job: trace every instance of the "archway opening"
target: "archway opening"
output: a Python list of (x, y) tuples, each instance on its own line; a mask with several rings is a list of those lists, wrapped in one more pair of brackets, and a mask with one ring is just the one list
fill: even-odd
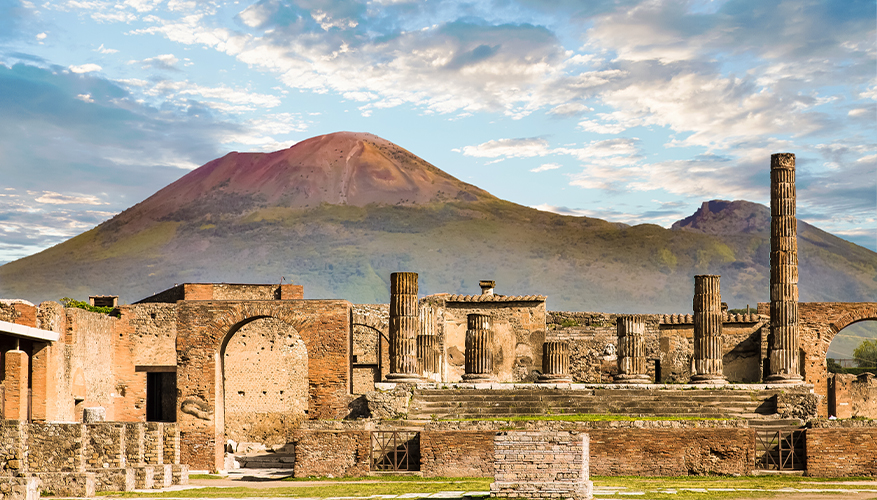
[(291, 430), (296, 428), (306, 416), (308, 409), (308, 354), (305, 344), (296, 330), (288, 324), (275, 318), (267, 317), (253, 320), (245, 324), (233, 333), (222, 350), (224, 405), (224, 422), (226, 438), (239, 443), (259, 443), (267, 446), (286, 443)]
[(877, 368), (877, 350), (871, 347), (877, 347), (877, 320), (866, 320), (854, 323), (840, 330), (833, 339), (826, 354), (827, 362), (830, 373), (850, 373), (857, 374)]
[(826, 361), (829, 374), (828, 382), (827, 407), (829, 416), (840, 418), (863, 417), (873, 418), (877, 413), (877, 385), (870, 374), (877, 374), (877, 320), (866, 320), (854, 323), (839, 331), (832, 341), (827, 352)]

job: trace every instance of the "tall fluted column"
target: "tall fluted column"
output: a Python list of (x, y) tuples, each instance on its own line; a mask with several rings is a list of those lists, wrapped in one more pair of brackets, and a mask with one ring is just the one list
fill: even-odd
[(771, 240), (770, 317), (770, 329), (772, 344), (769, 348), (769, 375), (764, 381), (772, 383), (800, 383), (803, 379), (800, 374), (798, 356), (799, 344), (798, 321), (798, 271), (795, 170), (795, 155), (791, 153), (779, 153), (771, 155)]
[(647, 364), (645, 354), (645, 322), (643, 316), (632, 315), (619, 317), (617, 321), (617, 340), (618, 344), (617, 359), (619, 373), (614, 378), (614, 383), (646, 384), (652, 382), (647, 373)]
[(467, 319), (467, 327), (465, 342), (465, 373), (462, 377), (465, 382), (489, 382), (494, 380), (493, 369), (493, 335), (492, 322), (490, 316), (481, 314), (468, 314)]
[(563, 341), (547, 341), (543, 343), (542, 370), (542, 374), (537, 378), (536, 383), (568, 383), (573, 382), (569, 373), (569, 353), (568, 344)]
[(417, 337), (417, 360), (419, 368), (419, 373), (422, 377), (440, 382), (440, 348), (438, 336), (436, 334), (436, 318), (435, 309), (432, 308), (429, 303), (421, 303), (419, 306), (419, 333)]
[(695, 280), (695, 289), (693, 302), (694, 316), (694, 358), (695, 372), (692, 376), (691, 382), (697, 384), (723, 384), (728, 382), (723, 374), (722, 325), (722, 318), (720, 284), (720, 275), (696, 275)]
[(387, 376), (387, 380), (393, 382), (414, 382), (422, 380), (418, 373), (417, 358), (418, 311), (417, 302), (418, 286), (417, 281), (418, 273), (404, 272), (391, 273), (389, 341), (389, 354), (390, 372)]

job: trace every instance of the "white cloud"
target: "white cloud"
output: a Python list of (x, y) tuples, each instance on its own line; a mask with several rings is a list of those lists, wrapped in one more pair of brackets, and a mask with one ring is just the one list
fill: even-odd
[(46, 39), (48, 35), (44, 32), (43, 32), (36, 35), (36, 39), (41, 41), (42, 40)]
[(128, 64), (141, 64), (141, 69), (147, 69), (151, 68), (177, 71), (176, 64), (180, 61), (172, 54), (165, 54), (141, 60), (132, 60), (128, 61)]
[(541, 164), (540, 166), (530, 170), (530, 172), (541, 172), (561, 168), (561, 164), (551, 163)]
[(72, 204), (83, 205), (106, 205), (107, 203), (102, 201), (94, 195), (65, 195), (55, 192), (47, 191), (43, 191), (41, 195), (33, 200), (41, 204), (63, 205)]
[(115, 49), (106, 48), (105, 49), (104, 44), (101, 44), (96, 51), (102, 54), (111, 54), (118, 53), (119, 51)]
[(523, 158), (542, 156), (552, 154), (547, 141), (541, 138), (520, 138), (518, 139), (506, 139), (492, 140), (476, 146), (466, 146), (460, 150), (464, 155), (473, 157), (486, 158), (510, 157)]
[(101, 71), (102, 67), (96, 64), (92, 63), (86, 63), (88, 64), (69, 66), (69, 69), (71, 72), (80, 74), (85, 73)]
[(84, 102), (91, 103), (95, 102), (94, 101), (94, 100), (90, 94), (77, 94), (76, 98)]

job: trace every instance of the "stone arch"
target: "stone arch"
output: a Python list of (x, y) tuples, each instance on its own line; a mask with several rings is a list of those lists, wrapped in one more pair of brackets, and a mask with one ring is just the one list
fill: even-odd
[(821, 397), (819, 408), (820, 416), (827, 417), (828, 375), (826, 357), (831, 342), (841, 330), (854, 323), (867, 320), (877, 320), (877, 303), (871, 302), (843, 303), (839, 302), (800, 302), (799, 307), (799, 343), (801, 354), (801, 365), (804, 382), (813, 385), (815, 393)]
[(223, 339), (219, 351), (222, 404), (217, 404), (217, 412), (221, 411), (225, 438), (240, 442), (254, 442), (269, 445), (286, 443), (288, 435), (306, 417), (308, 410), (308, 361), (307, 349), (301, 337), (295, 329), (287, 323), (270, 316), (258, 316), (249, 318), (235, 325)]
[[(359, 305), (354, 307), (352, 317), (352, 326), (353, 334), (351, 354), (357, 357), (353, 367), (353, 394), (363, 393), (364, 388), (369, 385), (369, 380), (383, 381), (389, 371), (389, 311), (386, 305)], [(374, 390), (372, 386), (367, 390)], [(377, 365), (375, 367), (365, 365)]]
[(341, 300), (267, 301), (181, 301), (177, 307), (177, 355), (178, 421), (183, 439), (182, 458), (194, 468), (211, 470), (224, 468), (224, 397), (221, 355), (229, 339), (244, 326), (262, 318), (270, 318), (284, 323), (297, 332), (307, 351), (308, 405), (307, 417), (313, 419), (335, 419), (347, 416), (350, 382), (351, 303)]

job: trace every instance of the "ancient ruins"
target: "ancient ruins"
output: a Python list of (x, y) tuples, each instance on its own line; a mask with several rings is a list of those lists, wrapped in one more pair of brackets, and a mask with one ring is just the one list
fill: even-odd
[[(495, 461), (495, 451), (523, 439), (536, 448), (561, 439), (571, 451), (552, 455), (556, 471), (589, 463), (591, 474), (623, 475), (749, 474), (758, 469), (802, 470), (812, 476), (877, 475), (877, 428), (873, 421), (849, 417), (877, 418), (877, 382), (873, 375), (832, 375), (827, 372), (826, 352), (836, 333), (855, 322), (877, 319), (877, 303), (798, 303), (794, 154), (778, 154), (771, 157), (771, 262), (770, 301), (743, 315), (723, 311), (719, 275), (693, 276), (693, 314), (620, 315), (607, 313), (547, 311), (544, 295), (500, 295), (495, 281), (481, 280), (481, 293), (419, 296), (416, 272), (398, 272), (389, 277), (390, 304), (355, 305), (343, 300), (305, 300), (301, 285), (184, 283), (130, 305), (118, 305), (113, 297), (94, 297), (114, 307), (109, 315), (44, 302), (36, 306), (16, 299), (0, 302), (0, 399), (2, 406), (0, 485), (7, 491), (50, 489), (59, 494), (88, 496), (103, 490), (122, 490), (186, 482), (189, 469), (213, 471), (266, 465), (286, 467), (297, 477), (331, 474), (337, 476), (408, 470), (427, 476), (483, 476), (497, 474), (497, 491), (508, 495), (507, 484), (551, 479), (518, 477)], [(501, 421), (502, 417), (565, 413), (665, 417), (617, 422)], [(587, 468), (567, 490), (589, 495)]]

